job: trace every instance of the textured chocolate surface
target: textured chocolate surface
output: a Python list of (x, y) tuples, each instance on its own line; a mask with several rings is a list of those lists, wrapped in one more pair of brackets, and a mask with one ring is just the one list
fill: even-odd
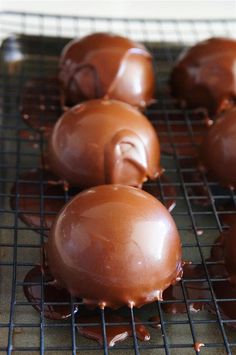
[(91, 100), (78, 105), (69, 110), (59, 119), (54, 128), (50, 140), (49, 138), (48, 157), (49, 169), (57, 175), (60, 179), (65, 180), (71, 185), (75, 185), (82, 188), (89, 187), (106, 183), (119, 183), (141, 187), (143, 182), (148, 178), (153, 179), (157, 178), (162, 172), (160, 165), (160, 150), (159, 141), (155, 131), (148, 119), (136, 109), (127, 104), (113, 100)]
[(51, 230), (47, 247), (48, 263), (51, 272), (58, 284), (65, 288), (74, 296), (83, 298), (83, 302), (87, 305), (105, 307), (118, 308), (124, 305), (140, 307), (145, 304), (162, 298), (162, 292), (171, 284), (175, 283), (182, 275), (181, 247), (179, 236), (174, 221), (165, 207), (156, 199), (142, 190), (120, 185), (105, 185), (89, 189), (79, 194), (64, 207), (59, 214)]
[(202, 165), (206, 168), (217, 181), (224, 186), (234, 188), (236, 187), (236, 108), (234, 108), (222, 114), (207, 132), (202, 144), (200, 151), (200, 157)]
[(81, 39), (76, 39), (68, 43), (65, 47), (62, 53), (59, 65), (59, 77), (62, 87), (62, 100), (67, 105), (74, 105), (81, 101), (96, 98), (117, 99), (128, 103), (137, 107), (143, 108), (147, 105), (152, 102), (154, 91), (154, 72), (152, 62), (152, 56), (143, 45), (132, 41), (126, 38), (115, 35), (103, 33), (97, 33), (86, 36)]
[(205, 108), (211, 116), (234, 105), (236, 98), (236, 78), (235, 71), (236, 49), (236, 41), (225, 38), (212, 38), (199, 43), (183, 52), (177, 61), (172, 71), (170, 79), (171, 90), (174, 97), (178, 99), (182, 105), (192, 108)]

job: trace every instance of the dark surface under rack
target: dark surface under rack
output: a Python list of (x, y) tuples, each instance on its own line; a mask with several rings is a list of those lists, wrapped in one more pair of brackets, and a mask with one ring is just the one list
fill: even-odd
[[(158, 101), (147, 110), (146, 114), (157, 127), (163, 127), (159, 131), (163, 148), (166, 144), (173, 151), (171, 155), (163, 154), (163, 165), (170, 182), (158, 181), (161, 194), (161, 199), (164, 203), (169, 199), (165, 194), (165, 185), (170, 184), (176, 188), (177, 194), (176, 200), (177, 204), (172, 213), (181, 234), (184, 259), (192, 260), (195, 264), (203, 264), (205, 268), (205, 278), (212, 291), (212, 281), (207, 270), (207, 259), (211, 248), (219, 234), (226, 227), (221, 222), (220, 217), (222, 213), (218, 208), (218, 201), (223, 200), (235, 208), (235, 194), (231, 191), (217, 188), (216, 182), (210, 181), (204, 174), (199, 182), (188, 181), (186, 173), (196, 173), (196, 166), (183, 166), (182, 161), (189, 158), (181, 154), (181, 146), (186, 146), (196, 149), (199, 120), (193, 112), (179, 110), (168, 93), (167, 82), (170, 69), (186, 42), (193, 43), (201, 39), (216, 35), (232, 36), (235, 32), (236, 22), (220, 20), (216, 21), (173, 21), (116, 20), (37, 15), (7, 13), (0, 14), (1, 28), (1, 37), (8, 39), (2, 47), (1, 56), (0, 89), (1, 118), (0, 163), (1, 205), (0, 220), (0, 354), (89, 354), (114, 352), (120, 354), (188, 354), (197, 353), (193, 344), (200, 342), (206, 344), (200, 351), (204, 354), (236, 354), (236, 331), (227, 327), (218, 306), (219, 302), (213, 292), (211, 301), (215, 308), (217, 314), (213, 316), (205, 311), (194, 313), (189, 312), (185, 280), (181, 280), (182, 297), (179, 301), (186, 305), (186, 314), (169, 315), (162, 311), (162, 301), (136, 310), (126, 309), (119, 311), (129, 316), (134, 336), (112, 348), (107, 348), (106, 335), (106, 312), (101, 311), (101, 322), (104, 338), (104, 345), (100, 346), (94, 341), (85, 339), (77, 334), (76, 325), (80, 318), (73, 317), (68, 321), (48, 321), (44, 318), (43, 307), (44, 300), (42, 291), (42, 312), (38, 315), (25, 298), (22, 289), (24, 276), (31, 267), (40, 262), (40, 246), (45, 241), (43, 221), (44, 217), (44, 181), (41, 175), (36, 183), (40, 188), (40, 209), (41, 227), (39, 233), (24, 224), (19, 218), (20, 211), (18, 207), (19, 195), (17, 188), (22, 173), (33, 168), (38, 168), (45, 142), (42, 134), (37, 134), (30, 128), (24, 124), (20, 116), (20, 95), (27, 80), (33, 77), (44, 77), (55, 74), (58, 56), (68, 37), (80, 36), (86, 33), (99, 30), (124, 33), (136, 39), (143, 40), (154, 55), (157, 77), (157, 93)], [(161, 327), (157, 329), (150, 328), (151, 340), (147, 342), (140, 342), (135, 335), (135, 316), (148, 328), (148, 318), (159, 314)], [(188, 192), (195, 186), (204, 186), (210, 202), (208, 206), (198, 205), (195, 201), (206, 197)], [(9, 203), (12, 186), (16, 182), (16, 208), (12, 210)], [(186, 137), (176, 143), (176, 135)], [(174, 126), (181, 127), (177, 133)], [(34, 138), (28, 140), (29, 132)], [(19, 37), (9, 37), (13, 33)], [(12, 59), (17, 60), (13, 66)]]

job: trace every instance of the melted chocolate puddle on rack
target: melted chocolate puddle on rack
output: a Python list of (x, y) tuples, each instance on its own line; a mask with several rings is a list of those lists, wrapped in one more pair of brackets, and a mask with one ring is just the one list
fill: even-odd
[[(44, 233), (46, 236), (57, 214), (64, 205), (66, 201), (65, 198), (65, 193), (62, 184), (58, 184), (58, 179), (48, 171), (38, 169), (28, 171), (21, 176), (16, 184), (12, 188), (11, 193), (12, 195), (10, 201), (11, 207), (15, 210), (17, 204), (17, 209), (19, 212), (19, 216), (24, 223), (31, 227), (35, 227), (40, 229), (44, 228)], [(74, 195), (80, 191), (78, 190), (73, 190), (69, 192)], [(43, 191), (40, 190), (43, 186)]]
[(60, 95), (59, 82), (56, 77), (47, 77), (43, 78), (34, 78), (31, 80), (27, 81), (24, 87), (21, 99), (21, 113), (23, 121), (29, 125), (29, 126), (38, 131), (48, 133), (53, 127), (55, 123), (61, 115), (62, 111), (60, 101)]
[[(45, 318), (55, 320), (60, 320), (65, 319), (71, 317), (71, 307), (70, 302), (71, 298), (69, 293), (64, 289), (58, 288), (54, 285), (52, 281), (45, 280), (43, 293), (44, 293), (43, 313)], [(24, 293), (26, 297), (35, 309), (40, 313), (41, 309), (41, 287), (42, 271), (40, 266), (34, 266), (26, 275), (24, 281), (25, 283), (23, 287)], [(78, 307), (74, 307), (74, 313), (77, 313)], [(49, 303), (60, 303), (58, 304), (51, 304)]]
[[(236, 329), (236, 285), (228, 280), (228, 276), (229, 276), (224, 264), (224, 256), (223, 245), (225, 236), (224, 233), (217, 239), (211, 251), (211, 257), (206, 261), (212, 285), (222, 317), (225, 320), (231, 320), (225, 324)], [(186, 264), (183, 268), (184, 271), (183, 276), (186, 294), (188, 299), (188, 306), (190, 311), (195, 312), (205, 309), (214, 314), (216, 314), (213, 301), (204, 301), (204, 299), (212, 299), (211, 294), (204, 270), (203, 265), (196, 265)], [(174, 314), (179, 313), (186, 313), (186, 308), (181, 283), (179, 282), (164, 291), (163, 296), (164, 301), (170, 301), (170, 302), (162, 304), (162, 307), (165, 312)], [(226, 279), (221, 281), (216, 279)], [(191, 279), (188, 283), (187, 279)]]
[[(198, 302), (192, 301), (188, 302), (189, 309), (194, 312), (197, 312), (204, 309), (205, 303), (200, 299), (209, 298), (210, 296), (209, 290), (207, 284), (201, 281), (197, 281), (197, 279), (205, 279), (205, 274), (202, 266), (200, 265), (185, 264), (183, 267), (183, 276), (184, 280), (190, 279), (194, 281), (190, 282), (185, 281), (185, 289), (187, 294), (188, 300), (195, 299), (199, 300)], [(164, 311), (168, 313), (174, 314), (179, 313), (183, 313), (187, 312), (186, 305), (184, 298), (181, 282), (179, 282), (174, 285), (166, 289), (163, 294), (163, 300), (165, 301), (167, 300), (172, 302), (168, 303), (164, 303), (161, 305)], [(173, 302), (178, 299), (178, 302)], [(193, 280), (196, 279), (196, 281)]]
[[(106, 324), (106, 334), (108, 346), (110, 347), (114, 346), (118, 342), (123, 341), (129, 337), (132, 337), (132, 327), (128, 319), (117, 315), (111, 314), (107, 314), (105, 317), (105, 322), (110, 324)], [(77, 324), (78, 333), (86, 337), (97, 341), (102, 346), (104, 341), (103, 336), (101, 318), (99, 315), (91, 316), (78, 316), (78, 326)], [(141, 324), (135, 324), (135, 327), (137, 338), (142, 341), (146, 341), (150, 340), (150, 335), (147, 329)], [(137, 319), (134, 321), (139, 323), (141, 322)], [(116, 325), (112, 325), (112, 323), (121, 323)]]

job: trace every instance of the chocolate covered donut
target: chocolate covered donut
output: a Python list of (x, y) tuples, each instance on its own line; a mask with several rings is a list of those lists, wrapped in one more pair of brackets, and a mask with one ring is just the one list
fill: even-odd
[(65, 180), (71, 185), (75, 185), (84, 188), (109, 183), (120, 183), (133, 186), (141, 187), (142, 183), (148, 178), (153, 179), (157, 178), (162, 172), (160, 165), (160, 151), (159, 142), (154, 129), (148, 119), (136, 109), (127, 104), (113, 100), (90, 100), (76, 106), (71, 109), (64, 114), (55, 125), (49, 142), (48, 151), (48, 161), (50, 170), (56, 174), (60, 179)]
[(173, 96), (184, 106), (191, 108), (205, 108), (211, 116), (231, 107), (235, 104), (236, 98), (236, 73), (235, 69), (236, 53), (236, 41), (232, 39), (222, 38), (212, 38), (201, 42), (183, 52), (177, 60), (171, 73), (170, 80), (171, 91)]
[(67, 105), (72, 106), (84, 100), (99, 98), (115, 99), (123, 101), (140, 108), (144, 108), (147, 105), (152, 102), (154, 91), (154, 73), (151, 55), (144, 46), (127, 38), (115, 35), (103, 33), (97, 33), (86, 36), (80, 39), (76, 39), (68, 43), (62, 52), (59, 65), (59, 78), (62, 90), (62, 101)]
[(167, 209), (155, 198), (142, 190), (122, 185), (104, 185), (91, 188), (79, 194), (66, 204), (60, 212), (51, 229), (47, 247), (47, 255), (49, 268), (58, 286), (63, 287), (69, 291), (72, 296), (82, 298), (85, 304), (93, 306), (117, 308), (125, 305), (139, 307), (147, 303), (162, 299), (162, 292), (171, 284), (176, 282), (182, 275), (181, 246), (179, 235), (175, 223)]

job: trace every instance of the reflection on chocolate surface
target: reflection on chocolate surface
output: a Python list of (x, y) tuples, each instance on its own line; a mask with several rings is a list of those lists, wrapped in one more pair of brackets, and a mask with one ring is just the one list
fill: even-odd
[[(109, 314), (105, 316), (106, 323), (111, 323), (112, 324), (106, 324), (106, 333), (107, 345), (112, 348), (116, 343), (123, 341), (127, 338), (133, 336), (132, 329), (129, 319), (113, 314)], [(102, 346), (104, 342), (102, 329), (101, 318), (99, 315), (91, 316), (78, 316), (78, 323), (77, 327), (78, 333), (88, 338), (96, 340)], [(150, 335), (147, 329), (141, 324), (136, 324), (135, 329), (137, 338), (142, 341), (147, 341), (150, 339)], [(113, 323), (122, 323), (118, 325), (112, 325)], [(140, 322), (137, 318), (134, 322)]]
[(91, 100), (74, 107), (65, 113), (55, 125), (49, 141), (48, 154), (48, 161), (50, 170), (54, 172), (60, 179), (65, 180), (71, 185), (75, 185), (84, 188), (107, 183), (119, 183), (141, 187), (143, 182), (148, 178), (153, 179), (157, 178), (162, 172), (160, 165), (160, 151), (159, 142), (154, 129), (149, 121), (136, 109), (124, 103), (113, 100)]
[(126, 102), (134, 106), (142, 108), (152, 102), (154, 91), (154, 72), (152, 62), (152, 56), (143, 45), (132, 41), (126, 38), (115, 35), (103, 33), (95, 33), (82, 38), (71, 41), (65, 47), (62, 53), (59, 65), (59, 77), (62, 87), (62, 96), (66, 105), (72, 106), (82, 101), (97, 98), (115, 99)]
[(200, 149), (200, 157), (201, 163), (205, 169), (210, 172), (213, 177), (221, 184), (226, 187), (235, 188), (236, 186), (236, 108), (234, 108), (222, 114), (217, 120), (210, 128), (207, 133), (203, 141), (202, 145)]
[(182, 105), (191, 108), (206, 108), (210, 115), (216, 114), (233, 106), (236, 99), (236, 76), (235, 71), (236, 49), (236, 41), (231, 39), (223, 38), (212, 38), (199, 43), (182, 53), (178, 59), (172, 71), (170, 79), (171, 90), (174, 97), (176, 97)]
[[(57, 288), (54, 284), (49, 281), (45, 280), (43, 292), (41, 289), (42, 273), (40, 266), (35, 266), (25, 276), (23, 289), (26, 297), (35, 309), (39, 312), (43, 310), (43, 314), (45, 318), (55, 320), (59, 320), (71, 317), (71, 313), (70, 294), (66, 290), (61, 288)], [(74, 307), (74, 313), (78, 312), (78, 307)], [(42, 296), (44, 300), (42, 310), (41, 305)]]
[(118, 185), (105, 185), (89, 189), (79, 194), (68, 203), (60, 212), (51, 230), (47, 248), (48, 264), (52, 274), (57, 282), (74, 296), (83, 298), (83, 303), (94, 306), (118, 308), (124, 305), (140, 307), (145, 304), (162, 298), (162, 292), (171, 284), (181, 277), (182, 273), (181, 248), (179, 236), (174, 221), (165, 207), (153, 197), (144, 191), (126, 186)]

